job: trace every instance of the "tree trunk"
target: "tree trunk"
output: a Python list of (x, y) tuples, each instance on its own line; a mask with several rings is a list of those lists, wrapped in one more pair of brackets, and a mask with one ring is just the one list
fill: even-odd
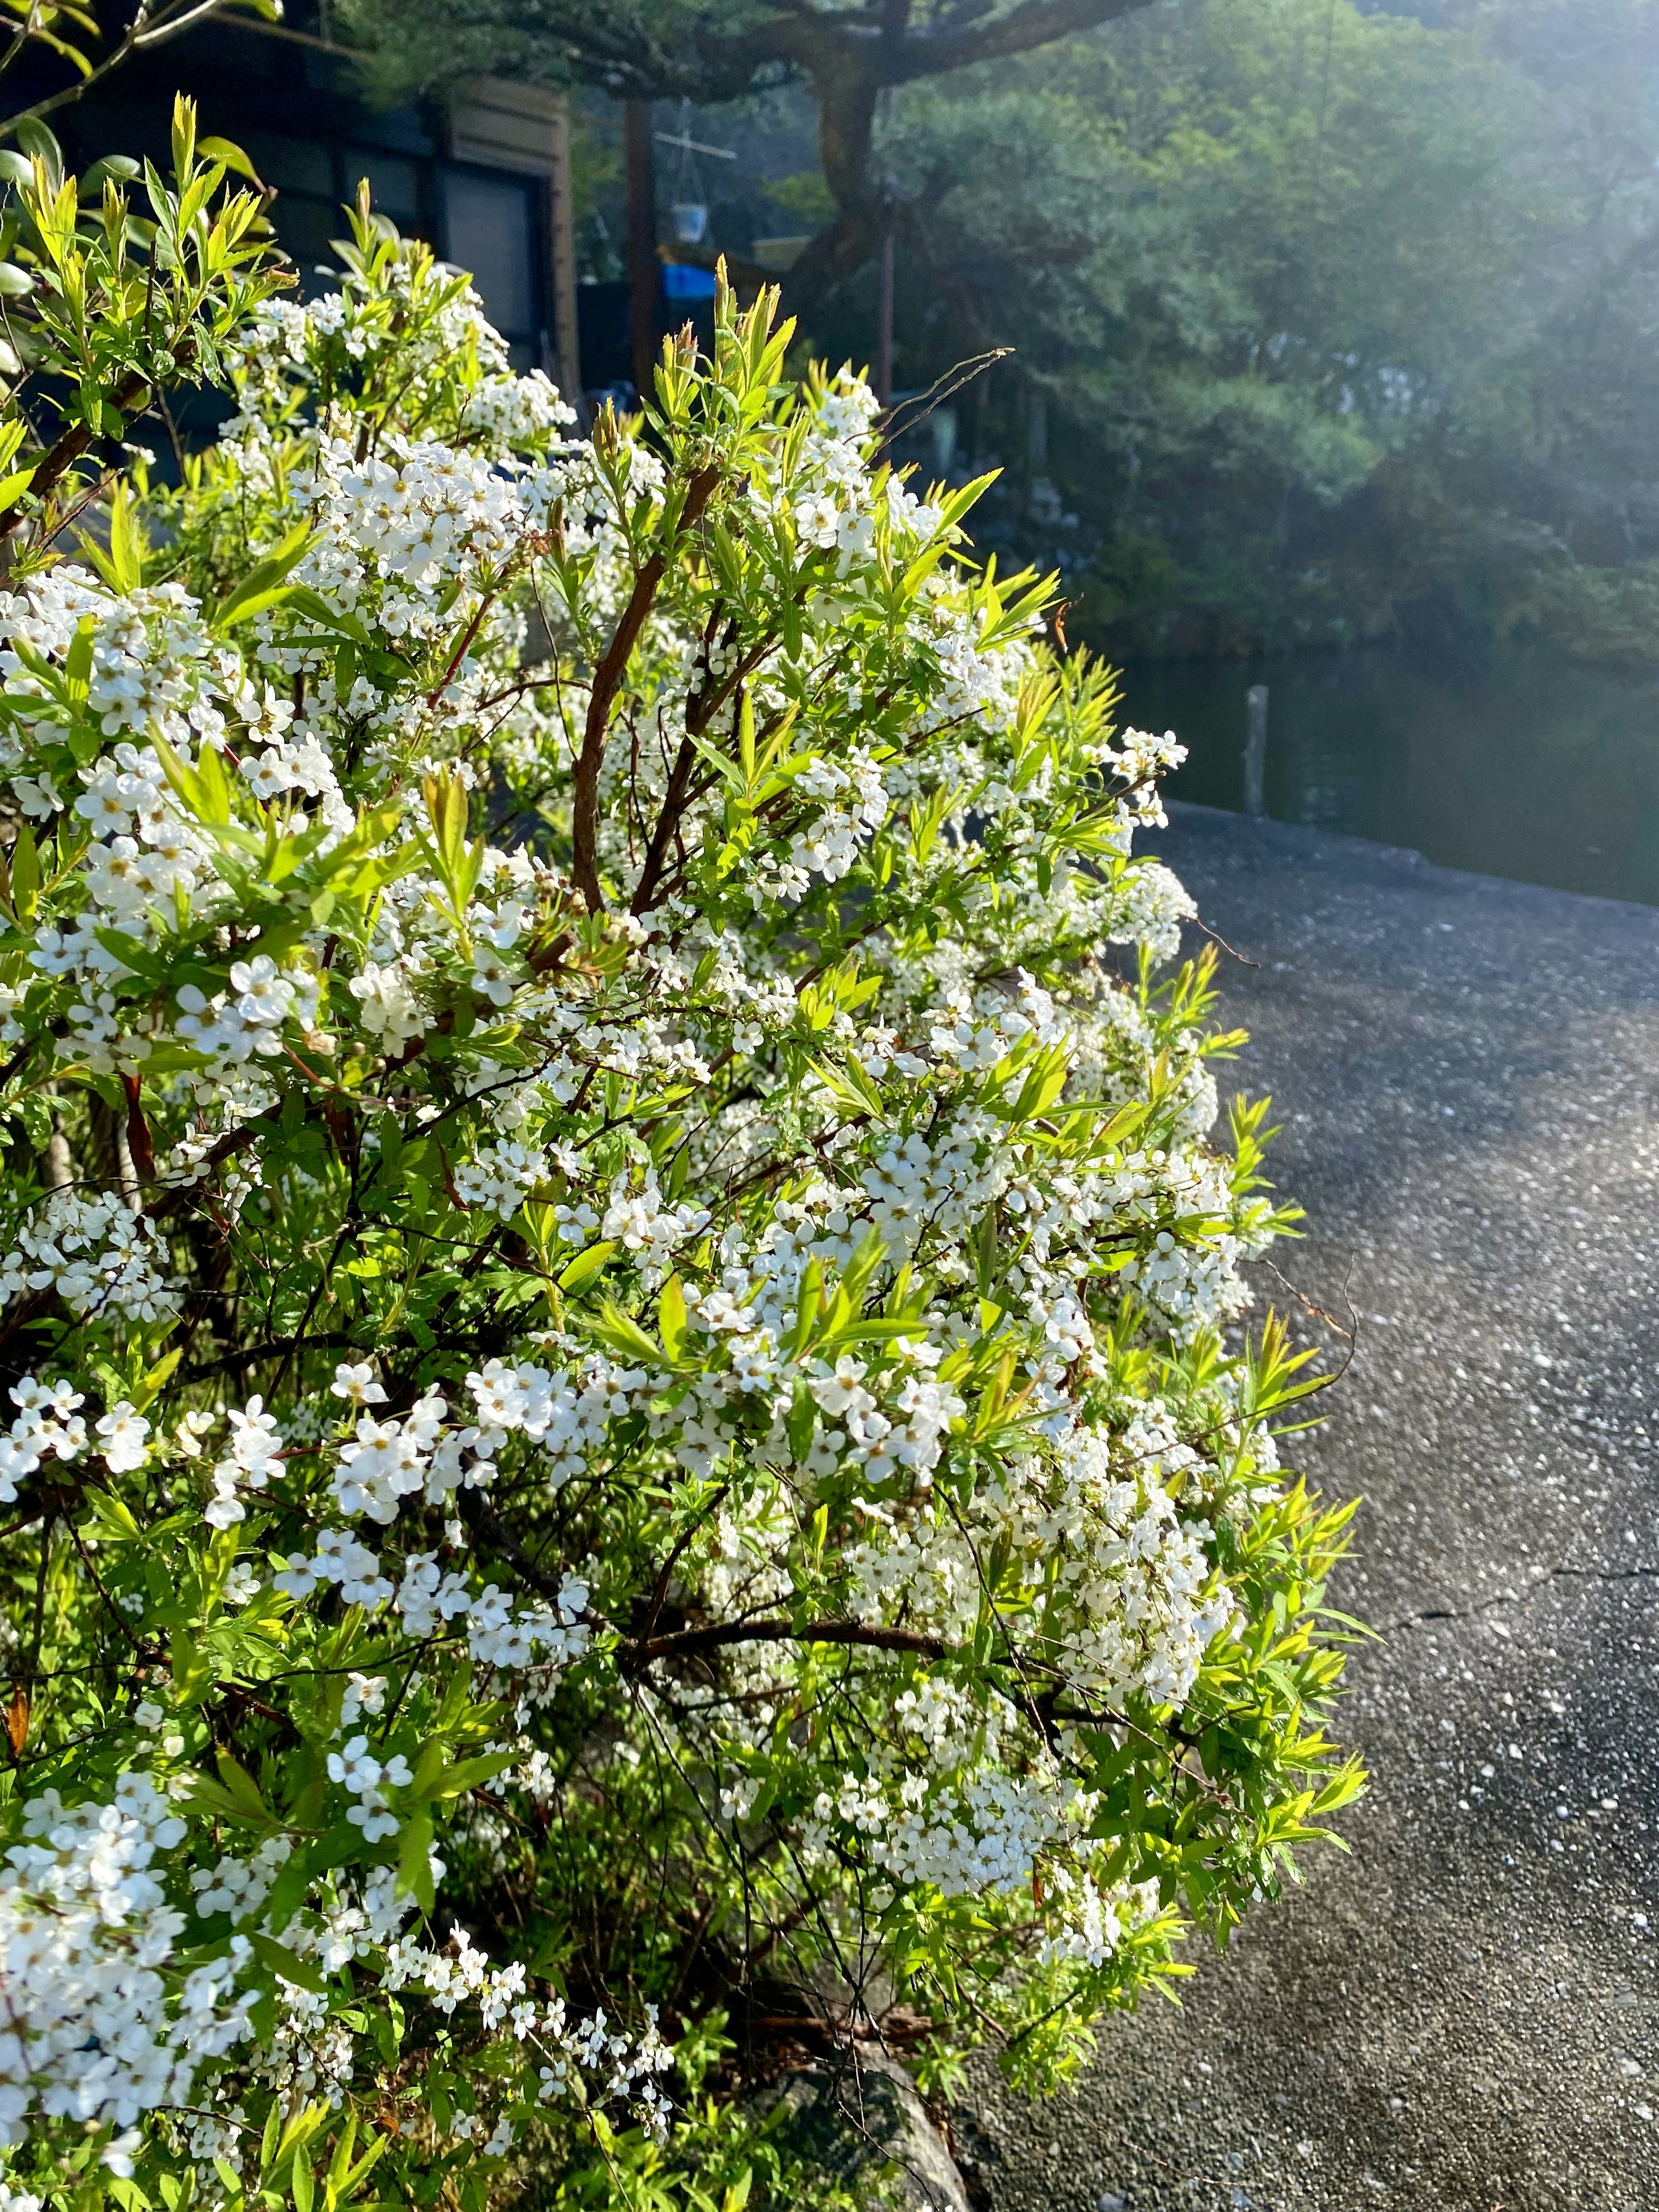
[(894, 216), (872, 170), (873, 130), (879, 94), (902, 84), (1023, 52), (1135, 11), (1151, 0), (1023, 0), (1010, 14), (950, 35), (910, 26), (910, 0), (884, 0), (879, 26), (798, 8), (731, 42), (732, 59), (741, 52), (750, 69), (781, 61), (805, 77), (818, 104), (820, 164), (838, 212), (804, 250), (784, 278), (785, 305), (807, 324), (836, 288), (880, 251)]
[(842, 209), (807, 245), (784, 277), (784, 304), (790, 313), (807, 325), (841, 282), (860, 268), (876, 252), (881, 238), (876, 210), (872, 208)]

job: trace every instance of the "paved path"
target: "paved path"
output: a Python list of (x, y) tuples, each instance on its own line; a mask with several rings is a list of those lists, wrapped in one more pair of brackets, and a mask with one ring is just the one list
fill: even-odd
[(1205, 1954), (1182, 2004), (1111, 2023), (1079, 2095), (1047, 2107), (988, 2101), (972, 2178), (994, 2212), (1148, 2212), (1158, 2207), (1322, 2212), (1654, 2212), (1659, 2206), (1659, 911), (1444, 872), (1387, 848), (1191, 807), (1152, 841), (1184, 877), (1208, 925), (1256, 967), (1224, 961), (1224, 1011), (1254, 1032), (1238, 1079), (1276, 1101), (1278, 1182), (1308, 1206), (1310, 1236), (1280, 1263), (1320, 1301), (1358, 1310), (1358, 1356), (1301, 1460), (1329, 1491), (1364, 1494), (1363, 1553), (1337, 1597), (1389, 1633), (1357, 1660), (1342, 1730), (1373, 1767), (1374, 1793), (1346, 1821), (1354, 1852), (1310, 1859), (1305, 1888), (1258, 1913), (1225, 1960)]

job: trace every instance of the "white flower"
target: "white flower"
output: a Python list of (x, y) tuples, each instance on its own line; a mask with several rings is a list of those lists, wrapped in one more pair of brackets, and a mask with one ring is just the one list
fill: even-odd
[(372, 1364), (364, 1362), (356, 1364), (343, 1363), (337, 1366), (331, 1389), (331, 1394), (345, 1400), (352, 1406), (362, 1407), (386, 1401), (386, 1392), (374, 1377)]
[(368, 1676), (354, 1671), (349, 1674), (342, 1709), (342, 1725), (348, 1727), (365, 1712), (374, 1717), (382, 1711), (387, 1680), (383, 1676)]
[(273, 1577), (273, 1587), (297, 1601), (308, 1597), (317, 1587), (320, 1577), (317, 1562), (303, 1553), (295, 1553), (289, 1554), (285, 1568)]
[(130, 1401), (123, 1400), (95, 1423), (96, 1433), (105, 1440), (102, 1455), (112, 1473), (132, 1472), (143, 1465), (148, 1453), (147, 1440), (150, 1428), (149, 1421), (138, 1413)]
[(100, 2153), (100, 2163), (118, 2179), (131, 2179), (134, 2170), (134, 2161), (143, 2147), (143, 2138), (137, 2128), (129, 2128), (106, 2142)]
[(367, 1737), (360, 1735), (348, 1741), (343, 1753), (329, 1753), (326, 1767), (331, 1779), (339, 1783), (355, 1795), (375, 1789), (381, 1780), (382, 1766), (370, 1753)]

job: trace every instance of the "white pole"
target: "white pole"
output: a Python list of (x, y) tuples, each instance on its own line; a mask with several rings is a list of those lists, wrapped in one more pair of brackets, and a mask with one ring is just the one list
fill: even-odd
[(1264, 796), (1269, 687), (1256, 684), (1247, 690), (1247, 740), (1244, 756), (1244, 786), (1243, 811), (1248, 816), (1259, 817), (1266, 811)]

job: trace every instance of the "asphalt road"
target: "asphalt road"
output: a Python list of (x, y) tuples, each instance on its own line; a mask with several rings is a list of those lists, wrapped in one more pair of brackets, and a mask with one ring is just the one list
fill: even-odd
[(1308, 1237), (1279, 1261), (1312, 1299), (1358, 1316), (1354, 1360), (1299, 1461), (1328, 1492), (1364, 1495), (1360, 1556), (1334, 1596), (1386, 1633), (1355, 1659), (1340, 1729), (1373, 1770), (1371, 1795), (1344, 1820), (1353, 1852), (1310, 1856), (1303, 1888), (1258, 1913), (1224, 1960), (1206, 1951), (1179, 2009), (1159, 2004), (1109, 2025), (1079, 2092), (1044, 2106), (980, 2089), (959, 2142), (977, 2197), (998, 2212), (1150, 2212), (1155, 2208), (1297, 2212), (1653, 2212), (1659, 2205), (1659, 911), (1450, 872), (1360, 842), (1188, 807), (1151, 842), (1183, 876), (1209, 927), (1251, 963), (1223, 959), (1224, 1012), (1252, 1030), (1238, 1084), (1275, 1099), (1277, 1182), (1308, 1207)]

